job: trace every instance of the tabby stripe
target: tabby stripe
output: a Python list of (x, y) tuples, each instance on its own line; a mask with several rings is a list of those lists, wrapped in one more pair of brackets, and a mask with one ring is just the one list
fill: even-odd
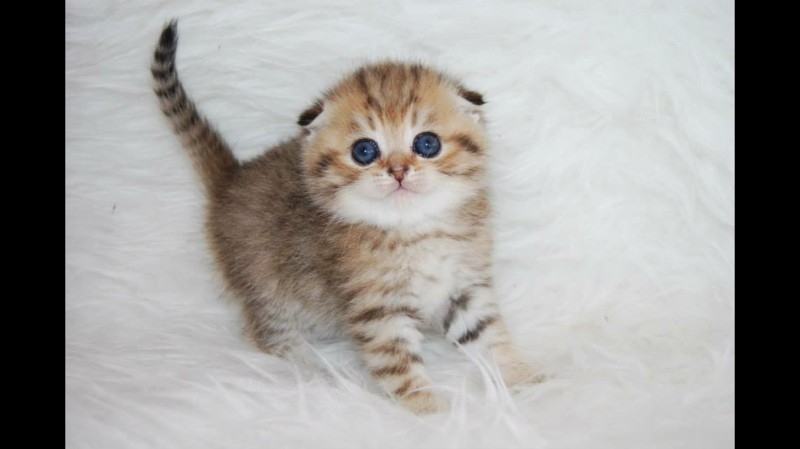
[(412, 82), (413, 80), (412, 85), (415, 86), (419, 83), (420, 75), (420, 66), (416, 64), (415, 64), (413, 65), (412, 65), (410, 70), (411, 72)]
[(464, 170), (439, 170), (443, 173), (452, 176), (460, 176), (470, 178), (480, 172), (481, 168), (477, 166), (474, 166)]
[(486, 327), (490, 325), (497, 320), (497, 316), (490, 316), (480, 320), (474, 328), (468, 331), (457, 340), (459, 344), (464, 344), (476, 340), (480, 335)]
[(474, 154), (481, 154), (481, 148), (468, 136), (464, 134), (460, 134), (455, 136), (455, 140), (465, 149), (463, 150), (470, 152)]
[(373, 347), (366, 348), (367, 351), (374, 353), (390, 354), (393, 355), (408, 354), (406, 347), (409, 343), (406, 339), (401, 337), (397, 337), (388, 342), (380, 344), (380, 345)]
[(171, 67), (159, 68), (161, 67), (151, 67), (151, 73), (154, 78), (161, 82), (166, 81), (174, 72), (173, 68)]
[(397, 315), (405, 315), (412, 319), (419, 321), (420, 319), (416, 310), (407, 306), (403, 306), (395, 308), (388, 308), (379, 306), (367, 309), (361, 312), (350, 319), (350, 323), (357, 323), (373, 321), (384, 319), (390, 316)]
[(374, 340), (374, 337), (363, 333), (357, 332), (352, 335), (353, 340), (361, 345), (365, 345), (369, 343)]
[(408, 357), (398, 361), (394, 364), (371, 370), (372, 374), (376, 377), (397, 376), (406, 374), (410, 371), (412, 364), (420, 364), (424, 361), (418, 354), (408, 353)]
[(158, 86), (155, 90), (156, 95), (160, 98), (175, 97), (180, 84), (177, 79), (177, 77), (161, 82), (160, 81)]
[(364, 93), (368, 93), (368, 86), (367, 86), (365, 70), (361, 68), (356, 75), (356, 80), (358, 81), (359, 87)]
[(199, 132), (188, 135), (190, 143), (194, 145), (200, 143), (204, 144), (209, 141), (217, 139), (214, 135), (214, 131), (207, 126), (202, 126), (198, 128)]
[(413, 384), (413, 380), (411, 379), (406, 379), (400, 386), (394, 390), (394, 394), (398, 396), (402, 396), (411, 388)]
[(182, 111), (196, 113), (195, 107), (187, 98), (183, 89), (178, 89), (177, 94), (174, 98), (165, 98), (164, 100), (167, 106), (171, 106), (171, 110), (173, 111), (174, 115)]
[(325, 154), (316, 161), (314, 168), (314, 173), (316, 176), (320, 176), (326, 171), (333, 161), (333, 157), (329, 154)]
[(359, 87), (366, 96), (366, 103), (368, 108), (371, 109), (377, 106), (377, 102), (375, 98), (371, 95), (369, 87), (367, 83), (365, 70), (362, 69), (357, 73), (356, 78), (359, 84)]
[(446, 239), (458, 241), (468, 241), (475, 233), (462, 234), (458, 234), (450, 233), (442, 231), (437, 231), (427, 234), (426, 234), (402, 241), (405, 246), (411, 246), (419, 243), (426, 240), (437, 239)]
[(371, 371), (373, 376), (377, 377), (398, 376), (406, 374), (410, 371), (410, 364), (406, 363), (400, 364), (387, 366), (377, 369)]
[(417, 364), (421, 364), (424, 362), (423, 361), (422, 357), (418, 354), (410, 352), (405, 352), (402, 358), (403, 362), (412, 364), (416, 363)]
[(386, 85), (388, 81), (388, 74), (385, 70), (381, 70), (379, 74), (379, 78), (380, 90), (382, 92), (386, 90)]
[(452, 300), (448, 311), (443, 321), (445, 333), (448, 331), (456, 314), (458, 310), (465, 310), (471, 300), (471, 295), (464, 293), (457, 298)]
[(186, 112), (187, 108), (186, 109), (187, 104), (184, 102), (177, 102), (170, 107), (163, 111), (168, 117), (172, 119), (173, 117), (185, 112)]
[(188, 118), (175, 126), (176, 131), (180, 134), (185, 133), (196, 127), (200, 119), (199, 115), (193, 110)]
[(484, 288), (491, 288), (491, 280), (485, 280), (478, 283), (473, 284), (473, 287)]
[(164, 48), (158, 47), (155, 52), (154, 57), (156, 61), (162, 64), (173, 61), (175, 57), (175, 47), (171, 48)]
[(375, 99), (371, 94), (367, 93), (366, 105), (368, 109), (373, 109), (377, 111), (380, 116), (383, 116), (382, 112), (378, 107), (377, 101)]
[(452, 303), (443, 321), (443, 325), (445, 333), (447, 333), (448, 332), (454, 318), (455, 318), (456, 308)]
[[(397, 356), (388, 363), (394, 363), (400, 365), (406, 365), (415, 363), (420, 364), (424, 363), (422, 357), (418, 354), (408, 351), (403, 348), (401, 348), (393, 352), (388, 353), (388, 354)], [(377, 351), (367, 350), (367, 352), (374, 353)], [(387, 354), (387, 351), (382, 353)]]

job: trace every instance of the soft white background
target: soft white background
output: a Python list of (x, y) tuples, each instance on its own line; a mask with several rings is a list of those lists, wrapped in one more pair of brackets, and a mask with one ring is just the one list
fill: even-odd
[[(732, 0), (594, 1), (385, 1), (279, 0), (244, 2), (213, 0), (176, 1), (66, 0), (65, 137), (66, 180), (65, 273), (65, 439), (67, 448), (733, 448), (734, 418), (734, 8)], [(491, 138), (491, 183), (495, 212), (497, 295), (523, 353), (552, 376), (550, 380), (509, 394), (482, 375), (480, 366), (442, 341), (431, 339), (425, 354), (435, 383), (454, 405), (451, 413), (419, 419), (376, 392), (347, 342), (316, 344), (307, 363), (297, 364), (261, 354), (243, 337), (237, 307), (223, 292), (203, 238), (203, 190), (161, 114), (150, 88), (149, 59), (163, 23), (179, 17), (178, 68), (192, 97), (225, 135), (240, 158), (249, 158), (296, 131), (296, 116), (342, 74), (362, 62), (387, 57), (421, 60), (446, 70), (485, 95)]]

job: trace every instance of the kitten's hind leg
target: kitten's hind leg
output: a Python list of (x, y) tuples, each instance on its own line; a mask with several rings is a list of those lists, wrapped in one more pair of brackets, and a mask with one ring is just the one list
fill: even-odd
[(528, 382), (537, 382), (542, 379), (534, 367), (527, 362), (513, 342), (506, 326), (493, 299), (492, 293), (490, 288), (482, 284), (464, 290), (460, 296), (451, 299), (450, 306), (442, 322), (444, 333), (449, 340), (460, 345), (478, 345), (489, 350), (499, 367), (504, 381), (508, 387)]
[(246, 330), (258, 348), (266, 353), (279, 356), (287, 356), (292, 350), (298, 346), (300, 334), (296, 324), (297, 319), (296, 314), (281, 304), (259, 298), (247, 300), (243, 308)]
[(421, 414), (446, 410), (447, 406), (431, 389), (431, 382), (428, 377), (420, 354), (422, 335), (417, 329), (419, 318), (415, 309), (405, 306), (397, 306), (377, 305), (379, 306), (354, 307), (350, 310), (348, 322), (351, 335), (374, 379), (411, 411)]

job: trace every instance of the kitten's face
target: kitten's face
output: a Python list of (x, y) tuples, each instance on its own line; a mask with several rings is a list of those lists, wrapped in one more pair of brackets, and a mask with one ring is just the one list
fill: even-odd
[(466, 90), (438, 73), (422, 67), (389, 63), (365, 68), (346, 79), (327, 94), (324, 99), (302, 115), (299, 122), (307, 130), (304, 148), (304, 169), (307, 185), (316, 201), (327, 210), (346, 222), (371, 224), (386, 228), (434, 222), (452, 212), (483, 187), (485, 140), (478, 106), (483, 103), (480, 95)]

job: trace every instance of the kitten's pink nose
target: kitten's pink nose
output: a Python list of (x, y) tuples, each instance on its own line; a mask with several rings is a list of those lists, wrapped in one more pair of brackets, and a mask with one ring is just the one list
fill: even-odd
[(397, 165), (399, 166), (394, 166), (390, 167), (389, 171), (394, 177), (398, 182), (401, 182), (404, 178), (405, 175), (408, 170), (408, 166), (402, 165), (403, 166)]

